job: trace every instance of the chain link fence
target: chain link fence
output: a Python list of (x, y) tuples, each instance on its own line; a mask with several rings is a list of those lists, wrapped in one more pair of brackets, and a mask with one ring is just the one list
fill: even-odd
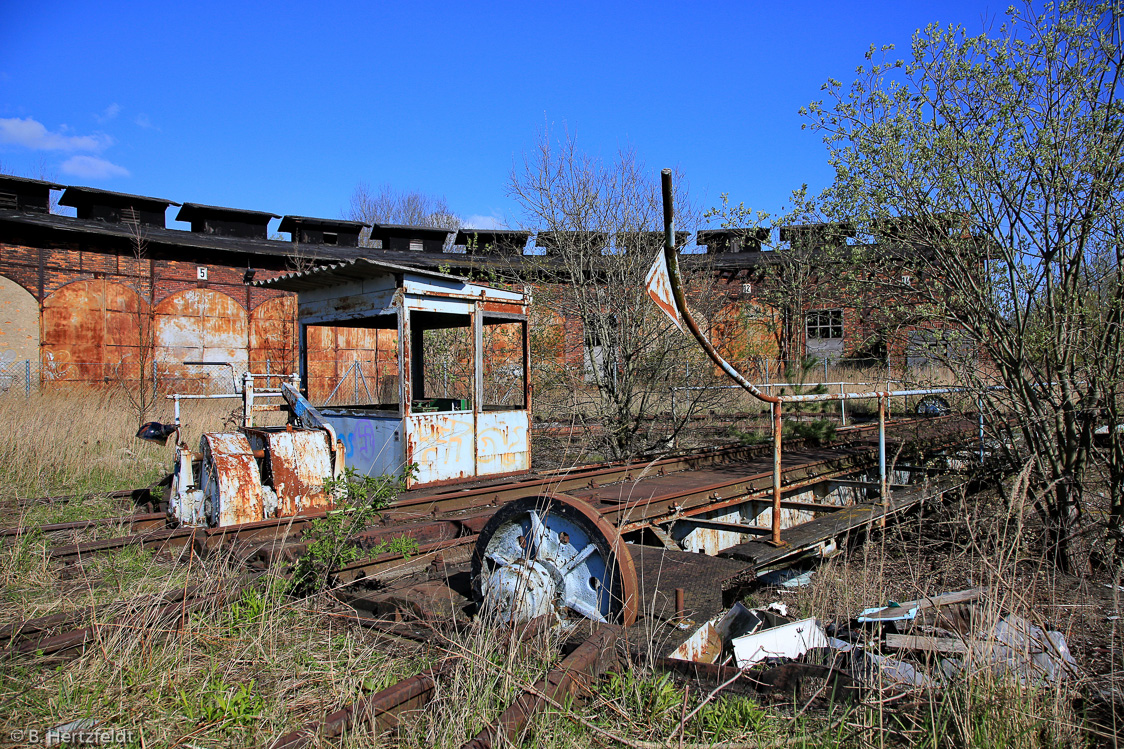
[[(273, 389), (296, 369), (292, 361), (209, 362), (153, 361), (145, 365), (132, 362), (81, 362), (48, 360), (42, 366), (34, 360), (0, 359), (0, 392), (21, 392), (28, 395), (42, 387), (73, 385), (139, 387), (142, 383), (158, 396), (174, 393), (208, 395), (233, 394), (241, 391), (244, 373), (267, 376), (257, 387)], [(762, 357), (730, 361), (747, 379), (770, 390), (793, 384), (832, 383), (834, 389), (845, 383), (900, 383), (934, 385), (955, 385), (953, 372), (942, 366), (909, 367), (904, 360), (887, 362), (883, 359), (820, 359), (786, 360)], [(308, 387), (314, 400), (321, 404), (396, 403), (398, 396), (397, 363), (393, 360), (356, 360), (345, 362), (310, 362)], [(727, 377), (707, 362), (707, 379), (716, 385), (729, 384)], [(441, 393), (443, 383), (427, 383), (427, 389)], [(692, 364), (684, 362), (685, 380), (690, 378)]]
[(30, 360), (6, 359), (0, 359), (0, 393), (13, 392), (21, 392), (29, 396), (33, 388), (38, 388), (39, 376), (37, 363)]

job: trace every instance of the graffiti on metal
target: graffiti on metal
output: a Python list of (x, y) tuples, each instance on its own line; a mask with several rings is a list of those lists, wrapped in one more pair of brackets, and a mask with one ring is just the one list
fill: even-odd
[(477, 464), (476, 469), (477, 475), (487, 475), (529, 470), (530, 466), (528, 431), (528, 416), (525, 410), (512, 410), (510, 411), (486, 412), (478, 415), (476, 445)]
[(413, 484), (421, 484), (465, 478), (475, 475), (475, 464), (473, 442), (474, 434), (473, 413), (452, 413), (417, 414), (406, 418), (406, 462), (417, 464), (418, 468)]

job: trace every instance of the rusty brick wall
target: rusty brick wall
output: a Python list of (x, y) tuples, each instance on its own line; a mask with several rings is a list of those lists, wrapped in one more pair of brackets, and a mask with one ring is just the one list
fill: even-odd
[[(163, 384), (174, 388), (177, 379), (206, 381), (221, 376), (226, 391), (231, 374), (183, 367), (181, 362), (195, 360), (227, 360), (241, 368), (294, 372), (296, 355), (295, 305), (291, 294), (247, 286), (243, 281), (246, 268), (241, 264), (167, 257), (167, 252), (137, 252), (135, 248), (106, 249), (80, 242), (34, 246), (10, 243), (0, 244), (0, 357), (32, 360), (44, 382), (102, 384), (141, 377), (150, 378), (154, 361)], [(266, 278), (284, 271), (281, 267), (257, 270), (257, 278)], [(206, 267), (208, 279), (198, 279), (197, 267)], [(270, 259), (265, 264), (281, 265), (280, 259)]]

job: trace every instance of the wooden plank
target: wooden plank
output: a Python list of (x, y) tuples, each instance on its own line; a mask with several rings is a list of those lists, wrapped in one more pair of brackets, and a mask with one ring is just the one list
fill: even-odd
[(971, 640), (967, 643), (958, 639), (894, 634), (887, 634), (885, 638), (885, 647), (893, 649), (901, 649), (952, 654), (967, 654)]
[(919, 611), (939, 606), (974, 601), (982, 597), (985, 592), (983, 588), (974, 588), (905, 602), (891, 608), (887, 608), (879, 612), (864, 615), (864, 619), (872, 621), (897, 618), (903, 613), (915, 608)]
[(759, 568), (776, 564), (822, 542), (842, 536), (882, 517), (896, 515), (919, 504), (928, 497), (936, 496), (959, 485), (950, 481), (944, 483), (931, 485), (927, 494), (924, 486), (919, 485), (906, 492), (898, 492), (892, 496), (889, 513), (880, 501), (856, 504), (782, 531), (784, 546), (775, 547), (763, 541), (751, 540), (720, 552), (719, 556), (750, 562)]

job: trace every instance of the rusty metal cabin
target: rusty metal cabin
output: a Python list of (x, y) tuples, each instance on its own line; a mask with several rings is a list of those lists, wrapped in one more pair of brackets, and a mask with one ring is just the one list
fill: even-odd
[(297, 292), (301, 381), (307, 389), (309, 366), (308, 343), (310, 329), (318, 326), (397, 331), (397, 402), (370, 402), (342, 407), (322, 406), (318, 409), (346, 446), (346, 464), (367, 475), (400, 474), (405, 466), (416, 465), (416, 473), (407, 479), (410, 487), (522, 473), (530, 470), (530, 412), (528, 300), (524, 293), (471, 283), (457, 276), (360, 258), (351, 261), (252, 283), (257, 286)]

